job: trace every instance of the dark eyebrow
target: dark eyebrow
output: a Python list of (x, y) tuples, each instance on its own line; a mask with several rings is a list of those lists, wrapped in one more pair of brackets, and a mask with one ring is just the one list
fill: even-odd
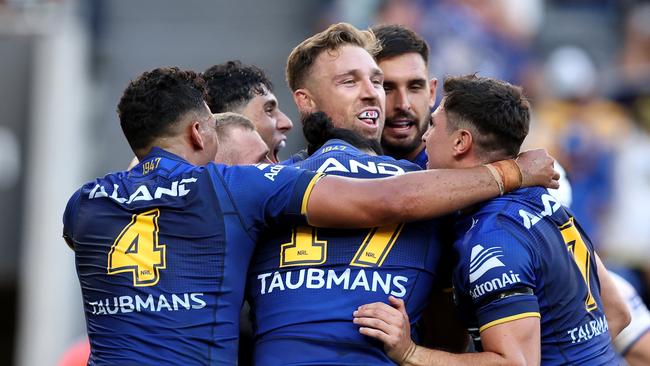
[(274, 99), (270, 100), (269, 100), (264, 103), (264, 107), (277, 107), (278, 102)]

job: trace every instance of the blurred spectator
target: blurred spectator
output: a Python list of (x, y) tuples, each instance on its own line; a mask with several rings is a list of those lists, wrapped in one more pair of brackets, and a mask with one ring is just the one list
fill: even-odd
[(624, 38), (624, 46), (621, 53), (622, 75), (622, 79), (627, 83), (636, 84), (640, 82), (647, 82), (650, 77), (650, 3), (643, 3), (631, 9), (625, 23)]
[(566, 169), (573, 188), (573, 201), (572, 208), (585, 230), (597, 246), (600, 242), (602, 221), (611, 201), (612, 187), (611, 180), (616, 149), (615, 141), (627, 135), (630, 123), (627, 113), (623, 107), (599, 95), (597, 72), (596, 67), (583, 49), (565, 45), (553, 51), (545, 65), (545, 83), (550, 97), (536, 106), (537, 121), (550, 135), (530, 136), (534, 139), (547, 137), (542, 144), (547, 147)]
[[(393, 9), (404, 3), (417, 4), (421, 9), (413, 11), (417, 14), (408, 25), (423, 36), (430, 43), (430, 67), (433, 75), (441, 76), (447, 74), (454, 75), (478, 72), (482, 75), (502, 79), (519, 84), (524, 77), (528, 64), (532, 61), (531, 43), (542, 15), (540, 1), (515, 2), (504, 0), (487, 1), (477, 0), (462, 0), (458, 1), (442, 0), (429, 2), (419, 1), (388, 1), (378, 16), (378, 23), (404, 23), (404, 19), (397, 16), (404, 14)], [(511, 9), (520, 9), (526, 7), (517, 16), (511, 16)]]
[(605, 251), (610, 258), (635, 269), (645, 276), (643, 286), (639, 290), (647, 303), (650, 299), (650, 227), (648, 219), (650, 215), (650, 85), (650, 3), (640, 3), (629, 9), (624, 28), (623, 43), (619, 54), (620, 67), (615, 71), (613, 83), (618, 87), (614, 92), (616, 98), (624, 104), (632, 114), (634, 123), (630, 132), (617, 142), (619, 147), (614, 169), (612, 207), (605, 226)]

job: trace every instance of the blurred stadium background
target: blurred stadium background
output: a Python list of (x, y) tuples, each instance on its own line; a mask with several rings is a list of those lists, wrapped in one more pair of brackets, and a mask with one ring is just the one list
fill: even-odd
[(649, 293), (641, 286), (650, 266), (650, 2), (635, 0), (292, 0), (208, 0), (0, 0), (0, 293), (0, 365), (54, 365), (67, 347), (83, 337), (85, 328), (73, 255), (61, 238), (61, 217), (68, 197), (82, 183), (108, 171), (124, 169), (133, 155), (121, 133), (115, 109), (121, 92), (131, 78), (150, 68), (174, 65), (199, 71), (234, 58), (263, 67), (273, 80), (281, 108), (293, 119), (295, 128), (290, 134), (288, 147), (280, 154), (283, 158), (302, 147), (300, 126), (284, 77), (285, 59), (294, 45), (333, 22), (346, 21), (363, 28), (382, 22), (406, 24), (424, 36), (431, 44), (430, 75), (442, 80), (444, 76), (473, 72), (523, 85), (532, 101), (536, 112), (527, 147), (547, 147), (566, 169), (573, 186), (573, 209), (612, 266), (623, 266), (647, 302)]

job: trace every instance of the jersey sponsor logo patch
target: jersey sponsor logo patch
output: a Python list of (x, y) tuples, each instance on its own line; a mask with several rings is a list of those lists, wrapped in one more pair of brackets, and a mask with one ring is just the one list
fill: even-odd
[(591, 340), (593, 338), (605, 334), (609, 335), (608, 328), (608, 324), (605, 316), (601, 316), (601, 317), (591, 320), (580, 325), (579, 326), (567, 331), (568, 334), (571, 338), (571, 343), (573, 344)]
[(259, 170), (264, 171), (268, 168), (270, 168), (268, 172), (264, 173), (264, 177), (272, 181), (275, 181), (275, 178), (284, 167), (286, 166), (280, 165), (262, 164), (259, 164), (255, 165)]
[(401, 175), (405, 173), (404, 169), (397, 165), (382, 162), (377, 163), (370, 161), (363, 163), (353, 159), (350, 159), (346, 161), (340, 161), (334, 158), (330, 157), (322, 163), (320, 167), (316, 171), (320, 173), (324, 173), (339, 172), (357, 174), (364, 172), (367, 173), (379, 175), (387, 175), (394, 176)]
[(113, 184), (113, 192), (109, 195), (105, 186), (98, 184), (96, 184), (89, 194), (88, 199), (103, 198), (110, 198), (122, 204), (130, 204), (137, 201), (150, 201), (159, 199), (165, 196), (176, 197), (182, 197), (188, 194), (193, 183), (197, 182), (197, 178), (186, 178), (179, 181), (173, 181), (169, 187), (164, 187), (160, 186), (156, 187), (151, 187), (151, 189), (155, 188), (156, 189), (152, 192), (148, 186), (144, 185), (137, 186), (135, 190), (128, 198), (120, 196), (119, 190), (120, 186), (117, 184)]
[(470, 290), (470, 294), (474, 300), (486, 294), (506, 288), (515, 283), (521, 282), (519, 274), (515, 273), (510, 269), (509, 273), (502, 273), (500, 276), (484, 282), (475, 286)]
[(355, 271), (348, 268), (341, 272), (330, 269), (326, 270), (315, 268), (304, 268), (297, 271), (263, 273), (257, 276), (260, 287), (260, 295), (270, 294), (274, 292), (301, 289), (312, 289), (325, 290), (339, 289), (355, 291), (380, 292), (398, 297), (404, 297), (407, 292), (406, 288), (408, 281), (407, 277), (394, 274), (362, 269)]
[(87, 302), (89, 313), (93, 315), (108, 315), (147, 312), (173, 311), (188, 310), (199, 310), (205, 308), (207, 304), (204, 298), (204, 293), (186, 293), (174, 294), (162, 294), (154, 295), (150, 294), (146, 297), (139, 295), (128, 296), (128, 295), (103, 299)]
[(470, 262), (470, 269), (469, 276), (470, 284), (473, 283), (480, 278), (491, 269), (499, 267), (506, 267), (501, 260), (497, 259), (503, 256), (501, 247), (493, 247), (485, 249), (482, 245), (477, 245), (472, 248)]
[(540, 221), (544, 217), (553, 215), (562, 205), (556, 198), (549, 194), (543, 194), (541, 197), (542, 204), (544, 208), (544, 210), (538, 213), (532, 213), (527, 211), (523, 209), (519, 210), (519, 214), (526, 229), (529, 229)]

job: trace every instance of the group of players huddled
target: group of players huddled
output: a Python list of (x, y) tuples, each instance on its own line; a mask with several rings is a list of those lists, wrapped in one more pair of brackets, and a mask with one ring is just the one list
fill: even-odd
[(83, 185), (70, 199), (64, 214), (64, 238), (75, 254), (90, 344), (89, 365), (237, 365), (241, 307), (247, 301), (254, 338), (252, 360), (255, 365), (617, 365), (625, 363), (644, 364), (650, 317), (618, 339), (619, 353), (611, 341), (630, 323), (630, 310), (571, 211), (547, 189), (559, 187), (553, 161), (544, 150), (519, 151), (529, 129), (530, 105), (521, 88), (499, 80), (471, 75), (445, 78), (442, 99), (435, 111), (437, 80), (428, 78), (429, 47), (421, 37), (403, 26), (381, 25), (365, 31), (340, 22), (298, 44), (288, 57), (286, 74), (307, 143), (306, 149), (281, 162), (277, 156), (293, 123), (280, 109), (271, 83), (260, 68), (235, 61), (214, 65), (202, 74), (169, 66), (144, 72), (127, 86), (117, 107), (122, 130), (137, 159), (130, 170), (112, 173)]

